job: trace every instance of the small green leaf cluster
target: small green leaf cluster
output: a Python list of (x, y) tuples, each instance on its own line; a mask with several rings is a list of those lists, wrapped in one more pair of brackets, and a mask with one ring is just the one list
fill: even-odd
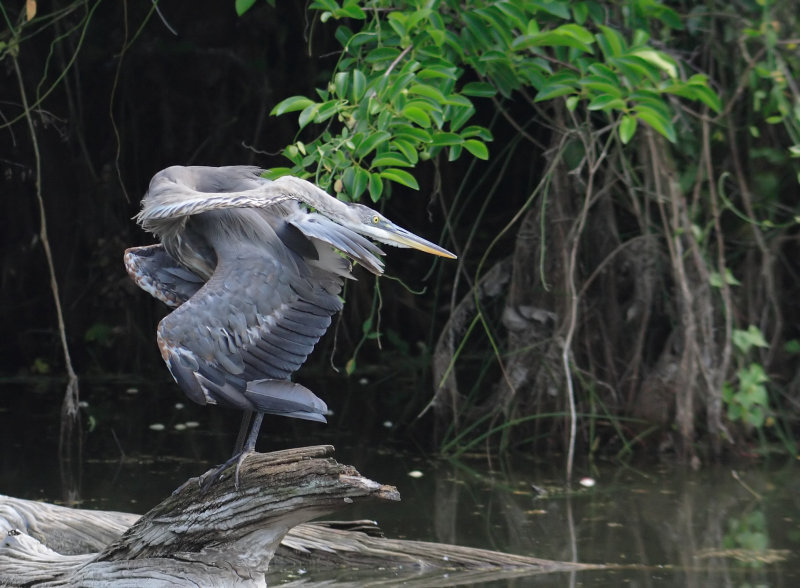
[(748, 567), (760, 568), (765, 565), (763, 557), (769, 546), (769, 535), (765, 516), (762, 510), (755, 510), (736, 517), (731, 517), (728, 521), (728, 529), (723, 537), (722, 544), (723, 548), (740, 552), (749, 556), (749, 558), (743, 557), (738, 561)]
[[(769, 379), (762, 365), (756, 362), (752, 362), (747, 365), (742, 365), (738, 371), (735, 383), (727, 382), (723, 385), (722, 395), (728, 409), (728, 418), (732, 421), (743, 421), (759, 429), (765, 424), (769, 403), (766, 385)], [(739, 358), (743, 360), (754, 347), (765, 348), (769, 346), (757, 326), (750, 325), (747, 330), (735, 329), (732, 335), (732, 340), (737, 351)]]
[(565, 24), (547, 32), (529, 36), (529, 43), (548, 43), (555, 46), (558, 58), (568, 64), (553, 71), (545, 70), (537, 89), (536, 101), (542, 101), (565, 95), (567, 108), (572, 111), (580, 104), (586, 104), (587, 110), (618, 114), (618, 132), (621, 143), (628, 143), (635, 133), (639, 122), (645, 123), (672, 142), (676, 142), (676, 133), (672, 120), (674, 112), (667, 99), (671, 95), (699, 101), (718, 112), (722, 109), (719, 97), (709, 86), (707, 76), (698, 73), (685, 80), (680, 79), (680, 65), (671, 55), (651, 47), (649, 34), (643, 29), (636, 29), (630, 42), (617, 29), (597, 23), (594, 35), (586, 27), (575, 24)]
[[(752, 19), (743, 21), (747, 24), (741, 31), (740, 47), (745, 55), (751, 55), (743, 82), (747, 86), (752, 103), (748, 128), (753, 139), (760, 139), (766, 125), (782, 127), (787, 137), (779, 146), (772, 146), (767, 142), (751, 150), (752, 156), (764, 161), (754, 179), (754, 184), (765, 193), (773, 193), (781, 181), (785, 166), (792, 165), (797, 182), (800, 182), (800, 167), (796, 161), (800, 156), (800, 91), (795, 80), (800, 64), (800, 59), (795, 32), (797, 28), (797, 13), (792, 5), (776, 2), (764, 2), (763, 7)], [(785, 146), (788, 141), (788, 152)]]
[(448, 28), (453, 17), (441, 14), (434, 7), (413, 4), (407, 9), (396, 9), (391, 2), (376, 2), (368, 14), (355, 1), (315, 0), (310, 8), (321, 11), (321, 19), (349, 19), (363, 22), (363, 28), (356, 32), (342, 23), (334, 34), (342, 46), (342, 54), (328, 88), (317, 90), (317, 99), (295, 96), (283, 100), (272, 109), (273, 116), (299, 111), (298, 124), (300, 131), (311, 124), (324, 125), (324, 129), (312, 142), (297, 141), (285, 148), (284, 154), (294, 166), (272, 170), (272, 177), (288, 173), (313, 176), (316, 183), (346, 199), (357, 200), (366, 190), (372, 201), (378, 201), (390, 181), (416, 190), (420, 187), (408, 169), (446, 150), (449, 160), (456, 160), (464, 150), (481, 159), (488, 159), (489, 153), (486, 143), (493, 138), (486, 127), (466, 124), (476, 111), (471, 98), (494, 95), (494, 89), (486, 83), (460, 81), (464, 72), (450, 57), (446, 46), (458, 43), (457, 36)]

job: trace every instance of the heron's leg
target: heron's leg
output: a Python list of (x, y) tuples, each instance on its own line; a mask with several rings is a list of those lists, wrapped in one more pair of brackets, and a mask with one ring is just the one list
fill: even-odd
[(238, 457), (242, 452), (246, 438), (246, 436), (250, 428), (250, 422), (254, 411), (244, 411), (243, 414), (242, 419), (233, 454), (234, 457)]
[(263, 413), (256, 413), (251, 426), (246, 442), (239, 455), (235, 475), (235, 486), (238, 490), (239, 482), (239, 471), (242, 464), (247, 455), (254, 452), (256, 443), (262, 422), (263, 418)]
[[(224, 470), (235, 462), (237, 463), (235, 474), (235, 487), (238, 491), (239, 483), (239, 471), (242, 463), (248, 454), (255, 451), (255, 446), (263, 418), (263, 413), (256, 413), (251, 425), (250, 421), (253, 415), (253, 411), (245, 411), (238, 435), (234, 454), (222, 464), (209, 473), (202, 475), (199, 481), (202, 486), (203, 492), (207, 492), (210, 487), (219, 479)], [(182, 486), (172, 494), (175, 494), (183, 488), (183, 484)]]

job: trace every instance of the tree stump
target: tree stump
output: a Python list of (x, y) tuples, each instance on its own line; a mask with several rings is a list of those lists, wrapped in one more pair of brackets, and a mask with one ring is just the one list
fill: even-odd
[(241, 466), (239, 488), (233, 486), (234, 464), (204, 493), (198, 479), (192, 479), (142, 517), (125, 513), (83, 510), (0, 496), (0, 586), (125, 586), (138, 587), (179, 585), (224, 586), (266, 586), (265, 574), (278, 549), (277, 562), (285, 565), (360, 566), (396, 568), (498, 570), (527, 573), (592, 567), (434, 543), (383, 539), (373, 522), (302, 524), (359, 500), (400, 500), (397, 490), (362, 477), (353, 467), (339, 464), (331, 458), (333, 446), (317, 446), (248, 456)]

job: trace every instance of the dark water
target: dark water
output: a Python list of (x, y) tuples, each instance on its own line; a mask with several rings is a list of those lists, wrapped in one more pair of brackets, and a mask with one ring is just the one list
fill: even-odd
[[(576, 483), (568, 490), (563, 487), (562, 458), (551, 464), (526, 456), (491, 462), (478, 456), (456, 462), (428, 459), (415, 452), (397, 449), (403, 434), (383, 425), (387, 415), (361, 415), (357, 421), (348, 418), (347, 407), (337, 406), (328, 428), (311, 423), (269, 421), (258, 450), (265, 451), (303, 444), (333, 443), (338, 461), (353, 465), (366, 477), (397, 486), (403, 499), (399, 504), (363, 504), (335, 514), (336, 519), (375, 519), (388, 537), (436, 541), (497, 550), (554, 560), (614, 564), (616, 569), (498, 579), (434, 576), (402, 576), (383, 570), (320, 572), (287, 569), (270, 576), (270, 585), (405, 585), (570, 586), (800, 586), (800, 464), (797, 460), (755, 461), (704, 467), (697, 471), (667, 463), (636, 467), (607, 464), (594, 468), (580, 468), (578, 477), (589, 476), (596, 482), (590, 489)], [(228, 457), (239, 421), (235, 413), (189, 405), (171, 385), (159, 390), (116, 383), (82, 387), (84, 428), (81, 466), (67, 493), (57, 457), (59, 386), (0, 385), (0, 425), (4, 432), (0, 466), (0, 494), (53, 501), (79, 497), (83, 507), (144, 513), (189, 477)], [(340, 427), (337, 422), (358, 422), (358, 427)]]

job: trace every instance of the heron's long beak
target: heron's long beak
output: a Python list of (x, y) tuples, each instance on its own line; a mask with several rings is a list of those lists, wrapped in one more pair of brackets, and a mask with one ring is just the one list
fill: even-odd
[(447, 258), (455, 259), (457, 256), (451, 252), (390, 222), (382, 223), (379, 240), (389, 245), (412, 248), (431, 254)]

